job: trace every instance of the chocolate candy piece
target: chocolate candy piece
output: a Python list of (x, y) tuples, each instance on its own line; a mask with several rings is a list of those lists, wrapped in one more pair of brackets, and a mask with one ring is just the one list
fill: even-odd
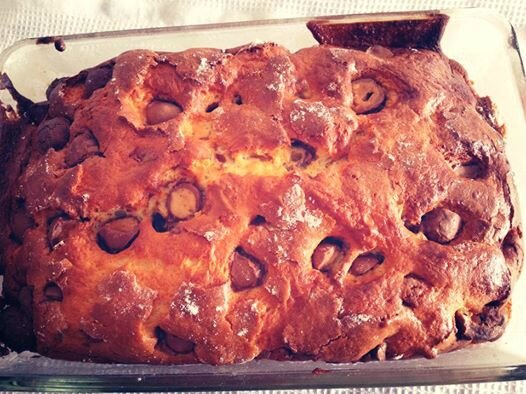
[(113, 68), (109, 66), (105, 67), (101, 67), (90, 70), (87, 75), (85, 83), (85, 88), (84, 97), (89, 98), (95, 90), (102, 88), (106, 85), (108, 81), (112, 78)]
[(59, 84), (61, 84), (67, 80), (67, 78), (57, 78), (53, 80), (47, 88), (46, 91), (46, 97), (49, 101), (52, 93)]
[(167, 205), (168, 210), (175, 219), (182, 220), (189, 218), (202, 208), (202, 203), (201, 192), (193, 183), (184, 182), (176, 185), (169, 194)]
[(47, 234), (48, 238), (48, 243), (51, 250), (52, 250), (67, 236), (67, 232), (74, 226), (74, 222), (65, 215), (61, 215), (53, 218), (49, 221)]
[(69, 119), (73, 119), (75, 111), (75, 105), (71, 102), (67, 102), (66, 97), (66, 92), (68, 88), (66, 85), (67, 78), (63, 78), (54, 80), (48, 88), (46, 92), (48, 99), (49, 104), (48, 117), (65, 117)]
[(374, 80), (369, 78), (363, 78), (352, 81), (353, 101), (352, 109), (358, 114), (369, 114), (381, 110), (386, 98), (384, 88)]
[(69, 147), (65, 157), (65, 162), (68, 167), (72, 167), (81, 163), (91, 156), (97, 155), (101, 154), (99, 150), (99, 144), (92, 132), (86, 129), (83, 129), (74, 137)]
[(31, 317), (24, 313), (19, 307), (13, 306), (9, 306), (0, 312), (0, 341), (4, 342), (9, 348), (15, 351), (20, 352), (27, 350), (33, 350), (35, 346), (35, 341), (31, 319)]
[(56, 38), (54, 42), (54, 46), (57, 51), (61, 52), (65, 51), (66, 47), (66, 45), (64, 39), (59, 37), (60, 38)]
[(479, 166), (475, 164), (467, 164), (465, 165), (460, 165), (455, 168), (455, 173), (459, 176), (471, 179), (474, 179), (479, 178), (480, 170)]
[(44, 295), (48, 301), (52, 301), (61, 302), (63, 299), (63, 293), (61, 288), (54, 282), (48, 282), (45, 286), (43, 290)]
[(313, 267), (323, 272), (327, 272), (332, 270), (342, 259), (345, 253), (342, 241), (336, 238), (328, 237), (321, 241), (314, 251), (311, 258)]
[(487, 165), (479, 159), (474, 159), (470, 161), (459, 165), (454, 168), (455, 173), (459, 176), (470, 179), (477, 179), (485, 177), (487, 173)]
[(360, 361), (364, 362), (371, 361), (385, 361), (386, 359), (386, 353), (387, 345), (384, 341), (382, 343), (371, 350), (363, 356), (360, 360)]
[(265, 272), (264, 265), (253, 256), (250, 255), (240, 248), (237, 248), (232, 257), (231, 270), (230, 274), (231, 278), (232, 287), (235, 291), (239, 291), (257, 287), (262, 283)]
[(309, 145), (302, 142), (298, 140), (294, 140), (291, 145), (291, 160), (295, 163), (300, 167), (305, 167), (309, 165), (315, 158), (315, 149)]
[(430, 240), (438, 243), (445, 244), (455, 239), (460, 231), (462, 224), (462, 219), (458, 214), (446, 208), (437, 208), (425, 214), (422, 218), (422, 225), (425, 236)]
[(158, 99), (155, 99), (147, 105), (146, 112), (146, 119), (148, 124), (152, 125), (161, 123), (169, 120), (174, 118), (178, 115), (183, 111), (182, 107), (176, 102), (171, 102)]
[(260, 215), (257, 215), (253, 217), (249, 223), (251, 225), (255, 226), (259, 226), (264, 224), (267, 222), (264, 216)]
[(215, 102), (207, 106), (206, 111), (208, 113), (212, 112), (219, 107), (219, 103)]
[(233, 99), (233, 103), (237, 105), (241, 105), (243, 104), (243, 100), (241, 96), (238, 94), (236, 94)]
[(379, 253), (374, 252), (372, 253), (365, 253), (357, 257), (353, 262), (350, 269), (350, 273), (356, 276), (360, 276), (365, 274), (373, 269), (378, 265), (383, 263), (384, 259), (383, 255)]
[(164, 232), (168, 231), (168, 223), (166, 219), (159, 213), (157, 212), (152, 215), (152, 226), (156, 232)]
[(481, 313), (474, 314), (470, 317), (465, 313), (458, 311), (455, 315), (455, 321), (457, 329), (457, 338), (478, 341), (491, 341), (500, 337), (504, 333), (505, 318), (501, 313), (498, 306), (485, 306)]
[(137, 218), (130, 216), (126, 216), (113, 219), (103, 224), (97, 234), (97, 241), (100, 248), (111, 254), (116, 254), (128, 248), (139, 234), (139, 221)]
[(23, 243), (23, 236), (26, 230), (35, 226), (35, 223), (32, 217), (29, 215), (24, 206), (18, 206), (11, 212), (10, 223), (11, 233), (13, 240), (19, 243)]
[(407, 307), (412, 308), (418, 307), (422, 304), (424, 295), (429, 291), (429, 287), (425, 281), (417, 275), (413, 274), (409, 274), (404, 277), (404, 281), (402, 286), (401, 293), (402, 304)]
[(66, 118), (58, 117), (42, 122), (37, 130), (37, 136), (38, 148), (41, 153), (45, 153), (48, 149), (52, 148), (56, 150), (60, 150), (66, 145), (69, 140), (70, 134), (69, 130), (70, 122)]
[(157, 345), (159, 349), (165, 352), (176, 354), (186, 354), (191, 352), (194, 350), (195, 344), (192, 342), (171, 334), (159, 327), (156, 327), (155, 334), (158, 340)]

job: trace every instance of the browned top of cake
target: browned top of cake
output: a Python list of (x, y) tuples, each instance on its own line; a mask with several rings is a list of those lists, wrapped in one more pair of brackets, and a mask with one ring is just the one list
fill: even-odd
[(471, 341), (496, 339), (508, 318), (510, 286), (517, 277), (521, 262), (520, 234), (501, 131), (486, 123), (479, 101), (459, 68), (437, 51), (372, 47), (364, 51), (320, 45), (293, 53), (271, 43), (230, 50), (193, 49), (178, 53), (159, 53), (143, 50), (126, 52), (111, 61), (53, 84), (48, 91), (49, 110), (39, 126), (3, 119), (4, 135), (15, 136), (5, 174), (1, 231), (2, 260), (6, 270), (5, 293), (12, 306), (9, 313), (31, 310), (38, 351), (57, 357), (152, 363), (182, 362), (235, 363), (259, 357), (305, 357), (336, 361), (433, 355)]

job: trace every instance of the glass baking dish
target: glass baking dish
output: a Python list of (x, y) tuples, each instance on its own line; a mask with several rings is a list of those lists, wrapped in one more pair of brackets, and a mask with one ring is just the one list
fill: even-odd
[[(522, 274), (514, 290), (513, 315), (504, 336), (497, 341), (441, 355), (432, 360), (420, 359), (349, 364), (331, 364), (307, 361), (285, 362), (259, 360), (240, 365), (215, 367), (206, 365), (163, 366), (84, 363), (53, 360), (30, 353), (10, 354), (0, 359), (0, 390), (96, 391), (141, 391), (233, 389), (310, 388), (435, 384), (526, 379), (526, 275)], [(143, 48), (162, 51), (177, 51), (192, 47), (234, 47), (248, 42), (275, 41), (293, 51), (316, 43), (305, 26), (309, 18), (277, 20), (99, 33), (63, 37), (67, 49), (63, 52), (57, 51), (53, 45), (35, 45), (35, 38), (20, 41), (0, 54), (0, 70), (8, 74), (19, 91), (35, 101), (44, 100), (46, 87), (55, 77), (74, 74), (84, 68), (95, 65), (128, 49)], [(523, 158), (526, 141), (526, 84), (515, 31), (507, 21), (489, 11), (480, 9), (442, 10), (450, 19), (441, 42), (444, 53), (465, 67), (480, 96), (489, 95), (498, 107), (500, 120), (507, 125), (507, 153), (513, 169), (522, 207), (526, 207), (526, 162)], [(424, 11), (415, 13), (377, 14), (345, 16), (351, 20), (365, 21), (414, 18), (429, 13)], [(2, 101), (8, 100), (6, 93), (1, 92)]]

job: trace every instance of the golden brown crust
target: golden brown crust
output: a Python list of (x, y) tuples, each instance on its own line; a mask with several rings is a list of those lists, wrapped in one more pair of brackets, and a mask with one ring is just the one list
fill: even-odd
[[(179, 53), (127, 52), (102, 66), (113, 73), (88, 71), (58, 82), (49, 93), (50, 109), (46, 119), (59, 116), (70, 120), (68, 143), (41, 152), (36, 126), (23, 125), (9, 161), (3, 205), (11, 212), (1, 218), (2, 261), (6, 264), (5, 293), (17, 309), (22, 288), (32, 289), (32, 316), (38, 351), (56, 357), (126, 362), (226, 364), (247, 361), (259, 356), (282, 359), (311, 358), (338, 362), (438, 354), (470, 342), (496, 339), (509, 316), (510, 292), (522, 264), (521, 232), (510, 194), (513, 188), (500, 134), (477, 111), (478, 100), (464, 77), (442, 54), (427, 50), (376, 50), (366, 52), (323, 45), (291, 53), (276, 44), (265, 44), (228, 51), (197, 49)], [(354, 111), (353, 80), (375, 80), (386, 96), (359, 115)], [(13, 211), (31, 219), (12, 224)], [(360, 93), (366, 102), (371, 83), (367, 81)]]

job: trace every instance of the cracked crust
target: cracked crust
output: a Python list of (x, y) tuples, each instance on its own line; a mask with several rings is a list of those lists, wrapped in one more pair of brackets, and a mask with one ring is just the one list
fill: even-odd
[[(463, 71), (438, 52), (430, 50), (373, 48), (366, 51), (322, 45), (292, 53), (273, 43), (227, 50), (193, 49), (179, 53), (127, 52), (93, 70), (55, 82), (48, 92), (49, 110), (44, 120), (61, 116), (70, 124), (67, 144), (42, 152), (38, 148), (38, 127), (4, 110), (2, 121), (2, 176), (1, 258), (6, 271), (4, 293), (13, 315), (22, 308), (21, 294), (33, 294), (28, 303), (39, 352), (59, 358), (125, 362), (230, 364), (263, 357), (278, 359), (319, 359), (336, 362), (435, 355), (474, 342), (496, 339), (509, 318), (511, 289), (522, 265), (522, 238), (501, 131), (491, 121), (489, 101), (478, 100)], [(358, 114), (353, 110), (353, 80), (373, 79), (386, 94), (380, 107)], [(171, 208), (169, 194), (181, 185), (189, 185), (190, 204)]]

